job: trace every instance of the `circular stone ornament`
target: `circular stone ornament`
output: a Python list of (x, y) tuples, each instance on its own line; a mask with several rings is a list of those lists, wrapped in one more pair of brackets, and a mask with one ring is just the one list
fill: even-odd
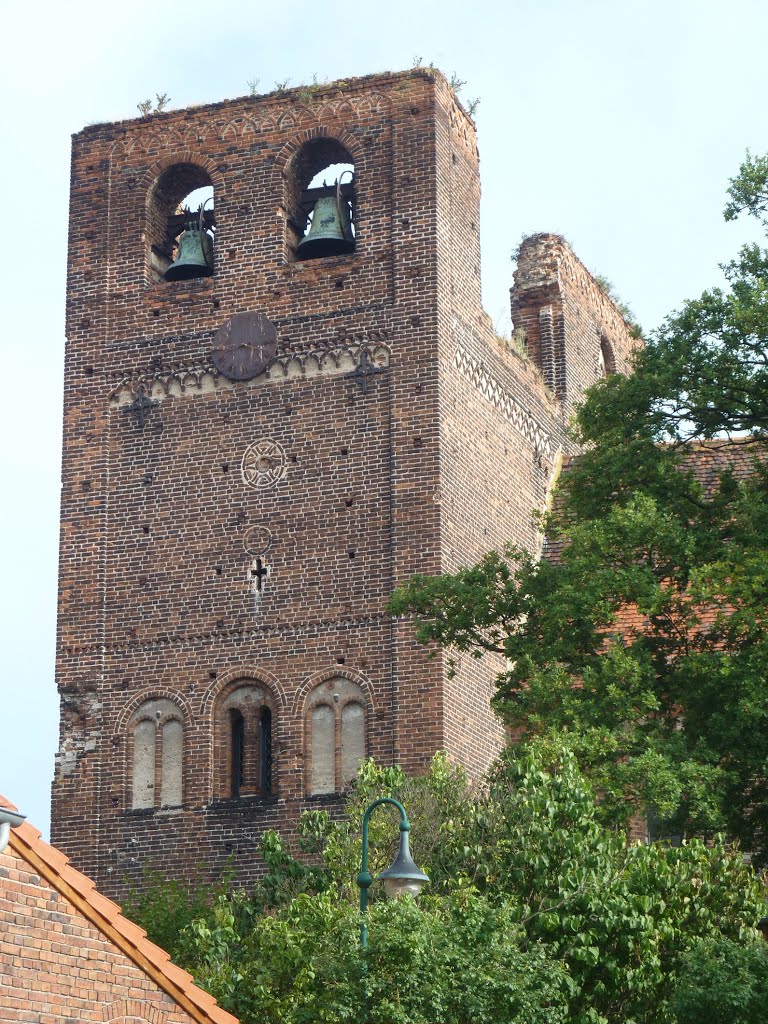
[(265, 526), (255, 526), (248, 529), (243, 539), (243, 545), (245, 552), (255, 557), (264, 555), (268, 552), (272, 545), (273, 541), (273, 536), (270, 530)]
[(265, 438), (252, 443), (246, 450), (242, 459), (242, 475), (243, 481), (246, 485), (255, 489), (264, 490), (273, 488), (283, 479), (286, 473), (286, 457), (284, 449), (275, 441)]
[(263, 373), (276, 354), (278, 341), (275, 325), (262, 313), (254, 312), (236, 313), (225, 322), (215, 335), (211, 357), (214, 367), (227, 379), (238, 381), (249, 380)]

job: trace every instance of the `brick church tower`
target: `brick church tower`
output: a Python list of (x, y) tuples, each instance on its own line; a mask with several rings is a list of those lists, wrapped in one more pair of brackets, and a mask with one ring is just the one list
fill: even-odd
[[(509, 541), (537, 546), (530, 510), (543, 507), (558, 465), (571, 403), (602, 371), (622, 368), (633, 343), (623, 319), (561, 238), (537, 235), (522, 245), (512, 303), (520, 351), (496, 337), (480, 303), (479, 174), (475, 129), (440, 73), (418, 69), (89, 127), (73, 138), (57, 674), (61, 700), (61, 741), (53, 787), (53, 841), (112, 895), (150, 866), (178, 876), (220, 870), (232, 855), (244, 881), (259, 871), (258, 840), (265, 827), (289, 829), (303, 807), (338, 806), (362, 756), (420, 771), (439, 748), (478, 776), (504, 742), (488, 705), (498, 665), (490, 659), (464, 664), (454, 678), (414, 642), (411, 624), (387, 614), (388, 596), (409, 575), (452, 570)], [(309, 210), (328, 197), (352, 219), (340, 252), (302, 244)], [(178, 275), (167, 268), (185, 263), (184, 228), (215, 236)], [(200, 213), (187, 218), (179, 204), (201, 187), (215, 196)], [(324, 169), (351, 167), (340, 191), (321, 186)]]

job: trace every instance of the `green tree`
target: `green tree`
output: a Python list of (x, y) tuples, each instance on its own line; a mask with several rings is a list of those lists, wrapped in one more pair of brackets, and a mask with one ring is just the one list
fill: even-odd
[[(749, 244), (724, 269), (728, 287), (711, 289), (670, 317), (636, 357), (631, 375), (605, 378), (588, 392), (574, 427), (584, 453), (562, 478), (554, 508), (542, 524), (561, 552), (555, 564), (510, 547), (450, 576), (413, 579), (393, 597), (393, 611), (416, 616), (420, 640), (478, 657), (489, 651), (503, 654), (512, 668), (499, 677), (495, 706), (507, 723), (531, 736), (567, 737), (601, 796), (601, 814), (619, 824), (638, 811), (668, 821), (670, 830), (691, 834), (725, 831), (754, 853), (757, 863), (768, 863), (768, 473), (763, 457), (768, 420), (768, 251)], [(745, 210), (762, 222), (768, 199), (768, 159), (748, 157), (729, 190), (728, 219)]]
[(765, 942), (761, 940), (745, 943), (722, 938), (700, 940), (681, 958), (679, 978), (671, 1002), (671, 1009), (677, 1024), (757, 1024), (768, 1020), (768, 957)]
[[(594, 792), (566, 748), (538, 741), (504, 755), (481, 790), (471, 787), (462, 773), (437, 756), (427, 777), (412, 779), (395, 769), (365, 764), (345, 821), (331, 821), (325, 813), (305, 815), (301, 829), (315, 851), (312, 865), (296, 860), (274, 832), (264, 837), (269, 876), (251, 893), (219, 894), (208, 909), (190, 922), (185, 914), (176, 953), (180, 963), (242, 1021), (292, 1024), (312, 1020), (339, 1022), (358, 1019), (363, 999), (368, 1020), (389, 1024), (506, 1024), (517, 1021), (586, 1024), (668, 1024), (680, 957), (700, 938), (749, 940), (764, 909), (762, 886), (738, 853), (694, 841), (682, 847), (627, 845), (623, 836), (599, 822)], [(360, 823), (366, 804), (380, 795), (393, 795), (408, 806), (414, 855), (432, 879), (419, 901), (387, 902), (373, 886), (367, 956), (359, 952), (356, 878), (360, 857)], [(393, 857), (397, 823), (383, 807), (372, 819), (371, 850), (376, 872)]]

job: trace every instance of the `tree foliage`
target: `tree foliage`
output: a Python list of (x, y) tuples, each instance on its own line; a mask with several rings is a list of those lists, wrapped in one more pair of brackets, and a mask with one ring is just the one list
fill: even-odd
[[(425, 778), (410, 779), (397, 769), (364, 765), (345, 820), (332, 822), (324, 812), (305, 814), (301, 826), (303, 841), (315, 854), (296, 859), (276, 833), (266, 833), (263, 849), (269, 872), (252, 893), (219, 893), (205, 912), (181, 916), (176, 956), (219, 1001), (247, 1024), (302, 1024), (311, 1020), (340, 1023), (364, 1018), (384, 1024), (509, 1024), (513, 1022), (595, 1024), (669, 1024), (680, 958), (700, 938), (748, 940), (764, 908), (761, 884), (739, 855), (718, 842), (709, 848), (696, 840), (680, 848), (627, 846), (625, 838), (599, 821), (593, 792), (568, 749), (539, 741), (509, 753), (497, 764), (483, 789), (475, 789), (439, 755)], [(360, 860), (360, 824), (366, 804), (380, 795), (393, 795), (408, 807), (414, 855), (432, 881), (418, 901), (387, 902), (373, 885), (367, 956), (359, 951), (356, 876)], [(372, 817), (370, 839), (374, 874), (392, 861), (398, 822), (382, 807)], [(150, 907), (163, 893), (156, 888), (144, 902)], [(160, 914), (139, 921), (156, 924)]]
[(677, 1024), (757, 1024), (768, 1019), (768, 954), (764, 940), (744, 943), (724, 938), (699, 939), (681, 958), (679, 978), (671, 1002), (671, 1009)]
[[(416, 616), (420, 640), (478, 657), (489, 651), (503, 654), (511, 668), (499, 677), (495, 705), (507, 723), (529, 736), (567, 736), (601, 796), (601, 814), (619, 824), (638, 811), (667, 821), (670, 831), (706, 835), (722, 829), (752, 851), (760, 864), (768, 862), (768, 474), (764, 456), (768, 419), (768, 251), (749, 244), (724, 269), (728, 287), (711, 289), (668, 318), (635, 359), (631, 374), (603, 379), (588, 392), (574, 427), (584, 452), (561, 480), (554, 507), (541, 524), (557, 547), (558, 559), (537, 561), (525, 552), (510, 547), (450, 576), (413, 579), (394, 596), (393, 611)], [(745, 210), (763, 223), (768, 193), (768, 158), (749, 157), (729, 189), (728, 218)]]

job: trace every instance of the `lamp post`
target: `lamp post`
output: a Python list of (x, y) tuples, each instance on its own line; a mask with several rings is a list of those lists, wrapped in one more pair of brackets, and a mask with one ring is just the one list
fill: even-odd
[(406, 892), (416, 896), (424, 884), (429, 881), (428, 876), (419, 870), (411, 856), (409, 848), (409, 833), (411, 828), (405, 809), (401, 803), (393, 798), (385, 797), (376, 800), (369, 805), (363, 816), (362, 835), (363, 840), (361, 866), (357, 881), (360, 891), (360, 944), (362, 949), (366, 949), (368, 942), (367, 920), (368, 890), (374, 880), (368, 869), (368, 852), (369, 844), (368, 833), (370, 817), (374, 809), (383, 804), (388, 804), (396, 807), (400, 814), (400, 844), (398, 854), (394, 862), (377, 876), (377, 880), (383, 880), (388, 897), (395, 898)]

